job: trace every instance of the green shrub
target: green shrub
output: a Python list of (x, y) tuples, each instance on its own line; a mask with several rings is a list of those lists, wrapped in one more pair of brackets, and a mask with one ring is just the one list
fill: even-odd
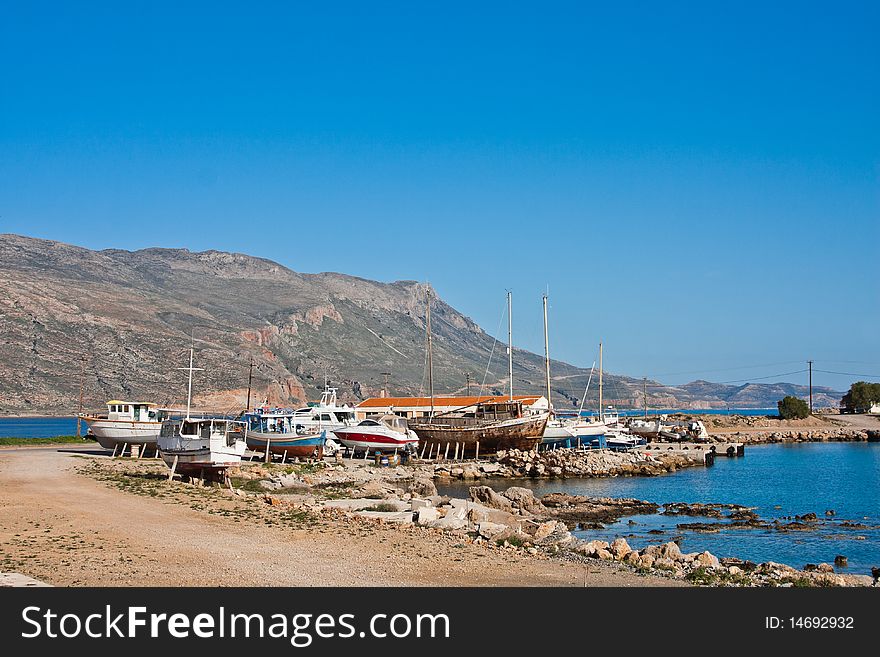
[(779, 415), (782, 419), (800, 419), (807, 418), (810, 414), (810, 410), (808, 404), (803, 400), (793, 396), (787, 396), (777, 403)]

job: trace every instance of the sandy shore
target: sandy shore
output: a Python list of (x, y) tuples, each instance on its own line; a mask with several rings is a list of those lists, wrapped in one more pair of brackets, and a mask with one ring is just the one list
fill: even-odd
[(583, 563), (510, 551), (491, 550), (428, 530), (319, 518), (306, 519), (280, 513), (254, 496), (235, 496), (223, 490), (199, 488), (178, 482), (161, 484), (160, 494), (135, 494), (77, 471), (92, 465), (92, 459), (107, 459), (101, 451), (80, 446), (0, 449), (0, 571), (20, 573), (61, 586), (231, 586), (677, 586), (683, 582), (639, 574), (616, 564), (593, 560)]

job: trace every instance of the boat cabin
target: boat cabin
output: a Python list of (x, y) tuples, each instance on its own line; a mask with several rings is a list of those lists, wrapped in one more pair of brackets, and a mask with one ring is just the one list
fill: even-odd
[(160, 421), (159, 412), (154, 403), (138, 402), (115, 400), (111, 400), (107, 402), (108, 410), (107, 419), (121, 421), (143, 421), (147, 422), (151, 421), (155, 422)]
[(240, 421), (230, 420), (223, 418), (185, 418), (181, 419), (169, 420), (163, 422), (160, 433), (160, 437), (167, 438), (175, 436), (185, 439), (196, 439), (209, 440), (214, 436), (224, 435), (230, 438), (244, 432), (246, 428), (246, 423)]

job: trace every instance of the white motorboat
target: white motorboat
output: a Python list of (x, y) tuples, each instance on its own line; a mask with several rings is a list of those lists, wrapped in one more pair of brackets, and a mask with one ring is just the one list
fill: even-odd
[(385, 451), (402, 450), (415, 450), (419, 440), (415, 432), (409, 429), (405, 418), (390, 413), (376, 418), (368, 418), (353, 426), (337, 428), (333, 432), (342, 444), (351, 449), (364, 449)]

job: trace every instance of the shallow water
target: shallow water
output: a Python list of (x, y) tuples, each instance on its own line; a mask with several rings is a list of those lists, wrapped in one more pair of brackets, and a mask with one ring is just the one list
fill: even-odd
[[(677, 529), (676, 524), (712, 521), (701, 517), (652, 515), (627, 517), (600, 530), (575, 531), (580, 538), (610, 540), (622, 535), (635, 548), (676, 539), (684, 552), (709, 550), (718, 557), (733, 556), (758, 562), (773, 560), (801, 568), (807, 563), (830, 562), (839, 554), (848, 557), (848, 567), (840, 572), (868, 574), (871, 566), (880, 566), (880, 443), (800, 443), (747, 447), (743, 458), (718, 458), (712, 467), (696, 467), (657, 477), (625, 477), (557, 480), (497, 480), (486, 483), (501, 491), (512, 484), (533, 489), (537, 495), (559, 492), (592, 496), (631, 497), (662, 504), (671, 502), (732, 503), (753, 507), (764, 521), (814, 512), (819, 518), (816, 529), (790, 532), (760, 529), (730, 529), (711, 534)], [(467, 484), (458, 482), (439, 487), (441, 493), (467, 496)], [(841, 522), (854, 522), (868, 527), (842, 527)], [(825, 510), (834, 510), (835, 516), (825, 516)], [(663, 534), (648, 534), (651, 529)]]

